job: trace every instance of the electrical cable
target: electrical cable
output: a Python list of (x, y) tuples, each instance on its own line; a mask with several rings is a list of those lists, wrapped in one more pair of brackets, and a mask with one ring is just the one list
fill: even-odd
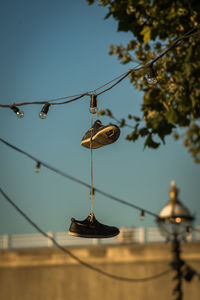
[[(60, 175), (61, 176), (73, 181), (90, 189), (93, 196), (94, 196), (94, 192), (96, 192), (114, 201), (130, 207), (139, 211), (145, 214), (149, 214), (157, 219), (159, 219), (159, 215), (158, 215), (154, 213), (149, 210), (143, 208), (124, 200), (114, 196), (95, 187), (94, 188), (92, 183), (92, 191), (91, 189), (91, 185), (81, 180), (50, 165), (33, 156), (17, 147), (0, 138), (0, 142), (4, 143), (6, 145), (16, 151), (28, 157), (33, 160), (37, 163), (38, 162), (40, 163), (40, 167), (42, 165), (48, 169)], [(192, 226), (191, 229), (194, 231), (200, 232), (200, 230)], [(187, 225), (180, 224), (178, 225), (185, 228), (189, 227)], [(93, 211), (93, 203), (91, 206)]]
[[(40, 161), (40, 165), (42, 165), (48, 169), (49, 169), (54, 172), (75, 182), (80, 184), (90, 189), (91, 189), (91, 185), (87, 184), (87, 183), (72, 176), (48, 164), (33, 156), (17, 147), (11, 144), (4, 140), (5, 139), (0, 138), (0, 142), (4, 143), (4, 144), (18, 152), (28, 157), (36, 162)], [(131, 203), (114, 196), (95, 187), (93, 187), (93, 190), (98, 193), (117, 202), (133, 208), (140, 211), (144, 211), (145, 213), (157, 218), (159, 217), (158, 215), (148, 210)]]
[(149, 63), (145, 64), (147, 65), (145, 66), (150, 65), (154, 63), (161, 58), (166, 54), (172, 49), (177, 46), (178, 46), (179, 42), (180, 42), (184, 39), (188, 38), (200, 33), (200, 32), (199, 32), (194, 33), (194, 31), (198, 30), (200, 27), (199, 25), (197, 28), (194, 28), (189, 31), (185, 34), (179, 38), (175, 39), (170, 46), (165, 49), (162, 53), (155, 58)]
[[(119, 79), (123, 76), (127, 74), (127, 72), (124, 73), (118, 76), (106, 83), (94, 90), (93, 92), (96, 93), (96, 92), (109, 84), (110, 84), (115, 81)], [(137, 65), (140, 66), (140, 64)]]
[[(200, 33), (199, 29), (199, 25), (198, 27), (192, 29), (186, 33), (182, 36), (174, 40), (170, 46), (165, 49), (162, 53), (152, 60), (151, 60), (143, 65), (138, 65), (141, 67), (136, 67), (131, 69), (127, 72), (120, 75), (112, 80), (108, 82), (103, 85), (102, 86), (90, 91), (91, 92), (86, 92), (81, 94), (70, 96), (62, 97), (54, 99), (42, 101), (26, 102), (19, 103), (15, 103), (14, 106), (20, 106), (36, 104), (45, 104), (49, 102), (58, 101), (72, 97), (76, 97), (75, 98), (63, 102), (55, 103), (51, 103), (51, 105), (58, 105), (70, 103), (80, 99), (81, 98), (85, 96), (89, 96), (94, 92), (108, 85), (114, 81), (118, 79), (119, 79), (116, 83), (102, 91), (97, 94), (98, 95), (102, 94), (111, 89), (118, 84), (130, 74), (130, 73), (138, 71), (151, 65), (160, 59), (172, 49), (179, 45), (181, 41), (188, 38), (198, 34)], [(0, 107), (5, 108), (13, 108), (13, 103), (12, 105), (0, 104)]]
[(156, 279), (165, 275), (166, 275), (173, 270), (170, 269), (166, 270), (158, 274), (154, 275), (150, 277), (140, 278), (132, 278), (119, 276), (109, 273), (90, 264), (82, 260), (75, 255), (69, 250), (60, 245), (54, 238), (50, 236), (45, 232), (34, 222), (30, 219), (28, 215), (17, 206), (8, 196), (3, 190), (0, 186), (0, 192), (3, 196), (14, 208), (19, 214), (25, 218), (28, 223), (32, 225), (35, 229), (45, 237), (49, 239), (53, 242), (55, 246), (75, 260), (80, 264), (100, 274), (110, 278), (122, 281), (131, 282), (142, 282), (151, 280)]
[[(139, 282), (146, 281), (158, 278), (167, 274), (172, 271), (169, 269), (159, 274), (150, 277), (142, 278), (133, 278), (123, 277), (108, 273), (81, 260), (70, 251), (58, 244), (54, 238), (49, 236), (20, 209), (6, 194), (0, 187), (0, 192), (4, 197), (24, 218), (39, 232), (44, 236), (52, 241), (56, 247), (66, 253), (75, 260), (82, 265), (90, 269), (110, 278), (119, 280), (124, 281), (135, 282)], [(180, 41), (186, 38), (193, 36), (200, 32), (194, 33), (198, 28), (194, 28), (184, 35), (173, 42), (174, 43), (170, 46), (163, 52), (150, 62), (138, 68), (132, 69), (125, 73), (112, 80), (100, 87), (95, 90), (96, 91), (118, 79), (118, 81), (111, 86), (100, 92), (97, 95), (104, 93), (111, 89), (118, 84), (124, 79), (132, 72), (140, 70), (145, 67), (151, 65), (161, 58), (172, 49), (178, 45)], [(23, 154), (36, 161), (39, 161), (42, 165), (51, 170), (65, 177), (83, 185), (91, 188), (90, 185), (78, 179), (42, 162), (31, 155), (20, 149), (14, 146), (0, 138), (0, 141), (17, 151)], [(77, 100), (85, 96), (90, 96), (89, 92), (81, 94), (54, 99), (47, 101), (26, 102), (15, 104), (14, 106), (20, 106), (34, 104), (45, 104), (48, 102), (58, 101), (69, 98), (74, 97), (74, 98), (63, 102), (55, 103), (51, 103), (51, 105), (57, 105), (66, 104)], [(97, 192), (111, 199), (139, 210), (151, 215), (158, 217), (156, 214), (120, 199), (102, 191), (96, 188), (93, 189)], [(0, 103), (0, 107), (7, 107), (11, 108), (13, 105), (1, 105)]]
[(102, 91), (98, 93), (97, 92), (97, 96), (102, 94), (103, 93), (104, 93), (111, 89), (118, 84), (129, 75), (129, 74), (133, 72), (133, 70), (129, 70), (123, 77), (119, 79), (116, 83)]

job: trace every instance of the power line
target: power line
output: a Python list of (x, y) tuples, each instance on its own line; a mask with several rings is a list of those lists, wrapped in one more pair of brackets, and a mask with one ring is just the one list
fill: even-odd
[[(28, 157), (33, 160), (38, 164), (38, 162), (40, 166), (42, 165), (48, 169), (60, 175), (61, 176), (73, 181), (90, 189), (91, 189), (91, 185), (75, 177), (56, 168), (44, 162), (28, 153), (4, 140), (5, 139), (0, 138), (0, 142), (4, 143), (5, 145), (18, 152)], [(143, 214), (143, 219), (145, 214), (149, 214), (157, 219), (159, 219), (159, 215), (156, 214), (151, 211), (138, 206), (134, 204), (119, 198), (99, 189), (95, 187), (93, 187), (94, 192), (96, 192), (114, 201), (130, 207), (135, 209), (139, 211)], [(200, 230), (192, 226), (191, 228), (193, 231), (200, 232)], [(187, 230), (188, 226), (183, 224), (179, 224), (179, 226), (183, 227)]]
[(51, 105), (56, 105), (67, 104), (76, 101), (85, 96), (89, 96), (99, 90), (113, 82), (117, 80), (117, 82), (97, 94), (98, 95), (99, 95), (106, 92), (114, 87), (127, 77), (129, 75), (133, 72), (135, 72), (153, 65), (154, 63), (160, 59), (165, 55), (171, 50), (179, 45), (181, 41), (188, 38), (199, 34), (200, 32), (198, 29), (200, 28), (199, 26), (197, 27), (192, 29), (182, 36), (174, 40), (170, 46), (165, 49), (162, 53), (158, 55), (153, 59), (149, 61), (143, 65), (139, 64), (137, 67), (133, 68), (126, 72), (120, 75), (101, 86), (95, 89), (88, 92), (83, 93), (70, 96), (62, 97), (49, 100), (40, 101), (26, 102), (17, 103), (9, 105), (4, 104), (0, 104), (0, 107), (5, 108), (11, 108), (14, 106), (20, 106), (38, 104), (45, 104), (51, 102), (58, 101), (70, 98), (72, 98), (72, 99), (65, 101), (57, 103), (51, 103)]
[(82, 260), (75, 255), (69, 250), (60, 245), (54, 238), (50, 236), (39, 227), (32, 219), (13, 202), (3, 190), (4, 189), (0, 188), (0, 192), (3, 196), (14, 208), (17, 212), (25, 218), (28, 223), (32, 225), (35, 229), (45, 237), (49, 239), (53, 242), (55, 246), (75, 260), (80, 264), (88, 268), (89, 269), (94, 271), (100, 274), (110, 278), (122, 281), (131, 282), (142, 282), (151, 280), (156, 279), (165, 275), (166, 275), (173, 270), (169, 269), (157, 274), (150, 277), (140, 278), (134, 278), (124, 277), (116, 275), (109, 273), (90, 264)]
[[(28, 157), (36, 162), (38, 162), (45, 167), (50, 170), (62, 176), (71, 180), (88, 188), (91, 189), (91, 185), (90, 185), (83, 181), (76, 178), (71, 175), (64, 172), (48, 164), (33, 156), (19, 148), (11, 144), (4, 140), (5, 139), (0, 138), (0, 142), (4, 143), (7, 146), (24, 155)], [(144, 211), (145, 213), (157, 218), (158, 218), (158, 215), (148, 210), (131, 203), (114, 196), (95, 187), (94, 186), (94, 191), (114, 201), (125, 205), (133, 208), (140, 211)]]

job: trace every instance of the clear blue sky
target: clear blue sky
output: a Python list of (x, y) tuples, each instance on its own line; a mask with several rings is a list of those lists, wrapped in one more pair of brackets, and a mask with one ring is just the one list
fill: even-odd
[[(9, 104), (25, 101), (39, 101), (81, 93), (94, 89), (133, 67), (133, 65), (122, 66), (115, 56), (108, 56), (109, 44), (127, 43), (132, 36), (128, 33), (117, 33), (117, 22), (111, 19), (104, 20), (106, 9), (95, 6), (88, 6), (84, 0), (69, 1), (35, 0), (1, 1), (0, 18), (0, 35), (1, 39), (0, 58), (0, 104)], [(143, 142), (130, 143), (124, 139), (129, 130), (124, 128), (119, 139), (116, 143), (94, 151), (94, 185), (100, 189), (132, 203), (158, 213), (168, 200), (168, 191), (172, 178), (180, 189), (180, 198), (196, 217), (196, 224), (200, 224), (200, 204), (199, 200), (200, 190), (200, 166), (195, 164), (181, 142), (176, 142), (171, 138), (167, 138), (167, 143), (157, 150), (143, 149)], [(90, 128), (89, 97), (70, 104), (51, 107), (46, 120), (40, 120), (38, 116), (41, 106), (35, 105), (22, 107), (25, 114), (24, 119), (18, 119), (10, 109), (0, 109), (0, 137), (38, 158), (90, 184), (90, 151), (82, 147), (80, 143), (83, 135)], [(0, 143), (0, 185), (12, 200), (46, 231), (67, 231), (71, 218), (84, 219), (90, 211), (89, 190), (42, 167), (39, 174), (34, 173), (35, 162)], [(100, 195), (96, 194), (94, 201), (94, 211), (98, 220), (106, 224), (118, 226), (155, 226), (154, 219), (147, 215), (144, 222), (139, 220), (139, 212)], [(135, 90), (127, 79), (113, 89), (99, 97), (99, 109), (111, 109), (117, 118), (138, 113), (142, 102), (142, 94)], [(30, 233), (35, 231), (0, 195), (0, 234)], [(105, 117), (101, 117), (104, 124), (111, 121)]]

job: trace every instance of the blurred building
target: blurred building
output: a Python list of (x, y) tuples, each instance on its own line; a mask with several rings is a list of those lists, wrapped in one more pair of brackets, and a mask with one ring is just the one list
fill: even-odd
[[(36, 247), (29, 236), (29, 247), (23, 247), (31, 249), (21, 249), (20, 245), (25, 239), (23, 235), (14, 236), (14, 241), (9, 237), (3, 241), (4, 245), (3, 250), (1, 235), (0, 268), (0, 299), (5, 300), (75, 300), (79, 299), (96, 300), (108, 300), (112, 299), (119, 300), (136, 300), (159, 299), (166, 300), (173, 299), (172, 292), (174, 285), (173, 280), (174, 274), (169, 265), (172, 258), (170, 243), (156, 242), (154, 233), (154, 241), (149, 241), (147, 237), (147, 230), (139, 230), (139, 236), (136, 229), (124, 229), (121, 231), (121, 235), (116, 239), (95, 240), (91, 241), (87, 239), (78, 239), (80, 245), (68, 245), (68, 249), (81, 260), (94, 267), (102, 270), (112, 275), (127, 278), (143, 279), (148, 277), (150, 279), (146, 281), (141, 280), (137, 281), (119, 280), (101, 274), (82, 265), (65, 253), (51, 244), (41, 247), (41, 242), (42, 236), (37, 235), (38, 246)], [(181, 243), (182, 257), (190, 266), (200, 273), (200, 241), (193, 241), (191, 236), (190, 241)], [(183, 287), (184, 299), (200, 300), (200, 282), (198, 276), (194, 276), (191, 281), (183, 281)], [(157, 278), (152, 278), (166, 270), (170, 270), (168, 273)], [(56, 237), (62, 245), (62, 237), (60, 232)]]

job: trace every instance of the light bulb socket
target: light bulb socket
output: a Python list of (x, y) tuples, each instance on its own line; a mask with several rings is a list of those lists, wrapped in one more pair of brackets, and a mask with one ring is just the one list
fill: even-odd
[(51, 103), (45, 103), (45, 104), (42, 109), (41, 112), (42, 113), (47, 114), (49, 110), (50, 104)]
[(153, 84), (157, 83), (156, 72), (153, 67), (153, 64), (150, 64), (146, 69), (148, 83)]
[(41, 163), (39, 162), (38, 161), (34, 170), (35, 173), (39, 173), (40, 171), (40, 169)]
[(97, 103), (97, 95), (93, 95), (95, 94), (91, 95), (90, 106), (90, 112), (93, 114), (97, 113), (98, 108)]
[(144, 210), (141, 210), (140, 215), (140, 220), (144, 220), (145, 214)]
[(49, 110), (49, 108), (51, 104), (49, 103), (45, 103), (45, 104), (39, 114), (40, 119), (45, 119)]
[(16, 114), (19, 113), (19, 108), (14, 105), (13, 105), (10, 107)]

